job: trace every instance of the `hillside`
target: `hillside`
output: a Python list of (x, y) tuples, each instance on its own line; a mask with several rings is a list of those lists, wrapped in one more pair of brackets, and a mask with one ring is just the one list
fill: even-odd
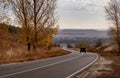
[(108, 33), (107, 30), (87, 30), (83, 29), (85, 30), (77, 29), (62, 29), (64, 30), (59, 30), (58, 35), (57, 33), (56, 37), (81, 37), (94, 38), (92, 37), (100, 38), (104, 38), (102, 37), (107, 38), (108, 37)]
[(21, 32), (21, 28), (20, 27), (16, 27), (11, 25), (3, 24), (5, 23), (0, 23), (0, 27), (2, 30), (5, 26), (6, 27), (8, 28), (8, 32), (13, 35), (14, 34), (19, 34), (17, 33)]
[(54, 42), (57, 43), (75, 43), (79, 42), (84, 43), (91, 43), (96, 40), (98, 39), (102, 39), (105, 43), (108, 38), (108, 31), (106, 30), (91, 30), (83, 29), (85, 30), (79, 29), (62, 29), (64, 30), (59, 30), (58, 33), (54, 38)]

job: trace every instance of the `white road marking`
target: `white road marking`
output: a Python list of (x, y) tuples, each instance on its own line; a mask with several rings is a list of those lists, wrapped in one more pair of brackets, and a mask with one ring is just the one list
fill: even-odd
[(9, 64), (4, 64), (0, 65), (1, 66), (8, 66), (18, 64), (16, 63), (11, 63)]
[(65, 78), (70, 78), (74, 76), (80, 72), (84, 70), (90, 66), (97, 61), (99, 57), (98, 56), (96, 53), (97, 58), (92, 62), (81, 69), (72, 74)]
[[(25, 61), (23, 62), (13, 63), (5, 64), (1, 64), (0, 66), (9, 66), (17, 64), (22, 64), (32, 62), (34, 61)], [(70, 53), (76, 53), (74, 52), (73, 51), (66, 48), (67, 49), (63, 48), (62, 49), (64, 50), (72, 52)], [(55, 58), (57, 57), (52, 57)], [(50, 58), (45, 58), (48, 59)], [(58, 57), (60, 57), (59, 55)], [(43, 58), (42, 60), (44, 60)], [(37, 59), (36, 61), (38, 61)]]
[(58, 62), (51, 64), (43, 66), (30, 69), (18, 72), (6, 75), (0, 76), (0, 78), (3, 78), (11, 76), (18, 74), (19, 74), (31, 71), (36, 70), (42, 68), (48, 67), (51, 66), (62, 63), (66, 62), (79, 58), (80, 56), (79, 57), (75, 57), (71, 59), (62, 61), (60, 62)]

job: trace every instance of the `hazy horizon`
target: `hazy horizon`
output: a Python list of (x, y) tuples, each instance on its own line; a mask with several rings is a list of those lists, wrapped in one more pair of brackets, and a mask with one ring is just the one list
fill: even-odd
[(79, 28), (58, 28), (61, 30), (67, 30), (65, 29), (72, 30), (109, 30), (107, 29), (88, 29), (90, 28), (87, 29), (83, 28), (85, 29)]

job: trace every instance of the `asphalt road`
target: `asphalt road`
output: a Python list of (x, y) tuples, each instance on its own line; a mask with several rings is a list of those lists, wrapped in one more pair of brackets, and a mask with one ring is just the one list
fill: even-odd
[(98, 59), (98, 55), (93, 53), (87, 53), (83, 55), (76, 51), (69, 50), (73, 53), (67, 55), (56, 57), (44, 59), (30, 62), (19, 63), (15, 64), (4, 65), (0, 66), (0, 78), (69, 78), (73, 76), (77, 73), (81, 71), (82, 71), (93, 63)]

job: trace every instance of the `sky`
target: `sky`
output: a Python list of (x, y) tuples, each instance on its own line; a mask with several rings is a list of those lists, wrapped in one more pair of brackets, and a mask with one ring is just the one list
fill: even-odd
[(107, 29), (109, 28), (109, 24), (106, 18), (106, 16), (104, 8), (108, 3), (111, 0), (58, 0), (57, 7), (57, 14), (59, 18), (58, 25), (60, 25), (60, 29)]

